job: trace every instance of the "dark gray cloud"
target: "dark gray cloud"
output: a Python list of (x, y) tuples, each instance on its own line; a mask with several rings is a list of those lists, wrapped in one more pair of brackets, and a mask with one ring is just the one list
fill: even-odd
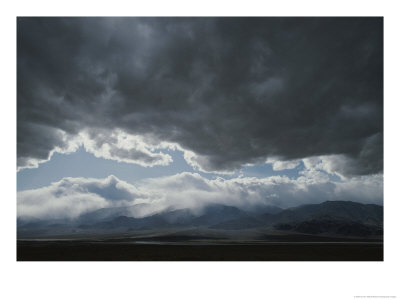
[(347, 175), (361, 175), (382, 172), (383, 162), (383, 18), (18, 18), (17, 90), (18, 100), (18, 164), (23, 167), (31, 159), (46, 159), (52, 149), (67, 147), (64, 132), (72, 137), (85, 128), (111, 129), (118, 128), (135, 135), (144, 135), (159, 141), (173, 142), (196, 154), (195, 161), (206, 171), (223, 171), (236, 169), (247, 163), (263, 162), (269, 157), (278, 157), (284, 161), (322, 155), (343, 154), (349, 159), (349, 163), (336, 169)]

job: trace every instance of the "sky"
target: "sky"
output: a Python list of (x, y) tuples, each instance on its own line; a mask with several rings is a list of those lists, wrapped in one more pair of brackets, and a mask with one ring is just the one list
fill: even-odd
[(343, 200), (382, 204), (383, 200), (383, 18), (278, 18), (17, 18), (17, 161), (18, 215), (36, 217), (76, 217), (83, 213), (103, 207), (126, 206), (139, 203), (154, 203), (154, 212), (171, 206), (177, 208), (196, 207), (211, 203), (250, 207), (260, 204), (275, 205), (283, 208), (329, 200)]

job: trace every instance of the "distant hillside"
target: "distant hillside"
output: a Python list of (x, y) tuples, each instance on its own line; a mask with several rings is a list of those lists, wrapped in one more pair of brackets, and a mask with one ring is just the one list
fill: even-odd
[(222, 231), (229, 231), (234, 235), (234, 231), (263, 229), (321, 235), (321, 234), (345, 236), (378, 236), (383, 234), (383, 207), (378, 205), (357, 203), (348, 201), (327, 201), (322, 203), (306, 205), (282, 210), (278, 208), (264, 206), (262, 210), (244, 210), (236, 207), (216, 204), (208, 205), (201, 211), (195, 213), (189, 209), (171, 209), (144, 217), (136, 217), (148, 206), (140, 204), (136, 206), (113, 208), (106, 208), (85, 214), (73, 221), (62, 220), (18, 220), (18, 236), (34, 236), (61, 235), (75, 233), (100, 234), (110, 232), (119, 233), (141, 230), (166, 230), (170, 229), (183, 230), (187, 228), (207, 228)]
[(304, 205), (297, 207), (287, 209), (275, 215), (267, 214), (263, 214), (263, 219), (268, 223), (273, 224), (279, 222), (285, 222), (304, 221), (319, 218), (325, 218), (338, 220), (358, 222), (371, 225), (382, 225), (383, 219), (383, 207), (378, 205), (370, 204), (364, 204), (348, 201), (327, 201), (320, 204)]
[(249, 214), (235, 207), (230, 206), (213, 204), (205, 207), (200, 216), (195, 215), (190, 209), (183, 209), (167, 211), (142, 218), (138, 218), (123, 216), (116, 217), (105, 222), (97, 222), (88, 227), (87, 225), (83, 228), (95, 228), (108, 229), (125, 228), (130, 230), (137, 229), (167, 228), (191, 226), (210, 226), (223, 221), (235, 219), (248, 215)]
[(280, 230), (286, 230), (314, 234), (329, 233), (360, 236), (371, 235), (381, 235), (383, 226), (383, 207), (378, 205), (368, 204), (369, 205), (346, 201), (328, 201), (320, 204), (306, 205), (287, 209), (275, 214), (268, 213), (257, 216), (251, 216), (218, 223), (212, 227), (216, 229), (235, 230), (256, 228), (268, 226)]
[(282, 223), (275, 225), (275, 229), (282, 230), (286, 230), (293, 231), (301, 233), (310, 234), (328, 234), (332, 235), (353, 236), (360, 236), (383, 235), (383, 229), (381, 226), (367, 225), (359, 222), (343, 221), (334, 220), (328, 219), (314, 219), (307, 221), (286, 223)]

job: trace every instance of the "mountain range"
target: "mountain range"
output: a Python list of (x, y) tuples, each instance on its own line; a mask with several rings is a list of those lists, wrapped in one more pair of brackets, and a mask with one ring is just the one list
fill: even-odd
[(375, 204), (364, 204), (347, 201), (327, 201), (319, 204), (310, 204), (286, 209), (282, 209), (274, 206), (264, 206), (251, 210), (245, 210), (237, 207), (218, 204), (207, 205), (203, 209), (195, 211), (190, 209), (167, 209), (163, 211), (143, 216), (143, 212), (148, 211), (148, 204), (139, 204), (127, 207), (105, 208), (84, 214), (73, 220), (36, 220), (17, 219), (17, 225), (18, 238), (56, 236), (80, 234), (128, 233), (149, 230), (156, 231), (197, 229), (201, 230), (206, 229), (215, 232), (228, 232), (233, 236), (236, 232), (247, 231), (267, 230), (278, 233), (297, 233), (315, 235), (346, 236), (363, 237), (383, 235), (383, 207)]

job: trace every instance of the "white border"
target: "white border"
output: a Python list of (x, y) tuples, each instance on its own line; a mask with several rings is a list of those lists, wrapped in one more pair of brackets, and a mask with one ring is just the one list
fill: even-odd
[[(157, 299), (161, 298), (182, 299), (351, 299), (358, 295), (375, 296), (400, 296), (398, 285), (399, 250), (398, 233), (398, 187), (399, 169), (398, 125), (399, 99), (398, 84), (399, 56), (400, 52), (398, 34), (399, 22), (395, 2), (383, 1), (273, 1), (146, 1), (37, 1), (2, 2), (1, 23), (1, 59), (2, 73), (1, 125), (2, 188), (7, 190), (0, 200), (7, 205), (2, 209), (1, 224), (2, 241), (1, 250), (1, 299)], [(269, 16), (384, 16), (385, 28), (385, 196), (385, 262), (304, 262), (287, 263), (281, 262), (229, 263), (175, 263), (142, 263), (138, 262), (118, 263), (15, 263), (15, 165), (15, 140), (15, 90), (16, 16), (28, 16), (32, 15), (45, 16), (159, 16), (163, 15), (178, 16), (242, 16), (246, 15)]]

